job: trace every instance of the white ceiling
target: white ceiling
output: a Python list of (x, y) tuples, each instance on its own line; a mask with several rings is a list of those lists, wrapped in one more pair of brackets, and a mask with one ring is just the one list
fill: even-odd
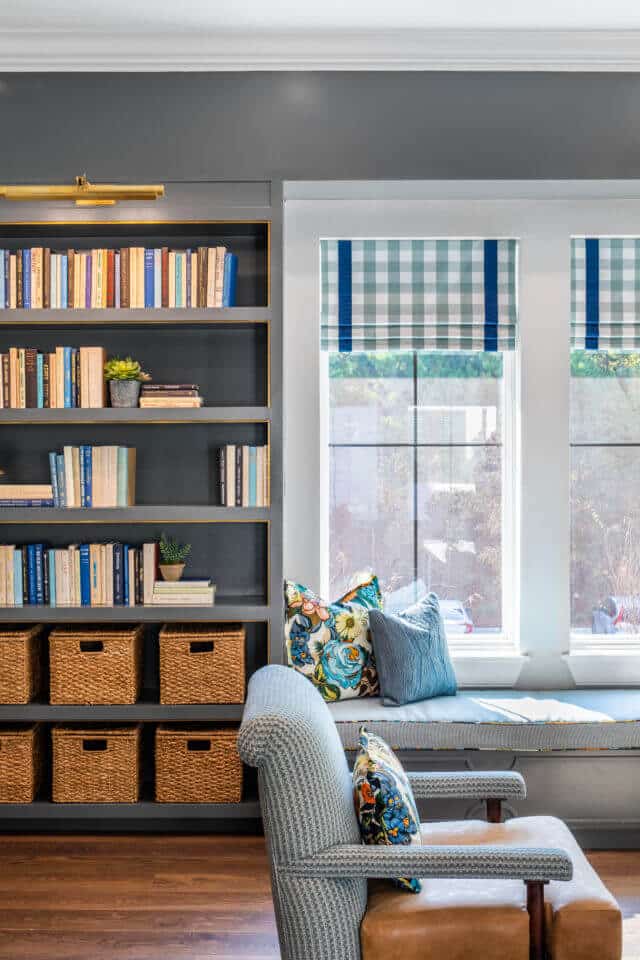
[(503, 29), (622, 30), (640, 27), (640, 3), (636, 0), (486, 0), (438, 0), (288, 0), (107, 0), (19, 0), (15, 2), (0, 3), (0, 28), (69, 28), (85, 30), (108, 29), (124, 32), (131, 29), (170, 30), (238, 30), (263, 31), (362, 30)]
[(376, 69), (489, 70), (640, 70), (640, 0), (253, 0), (251, 0), (0, 0), (0, 70), (121, 70)]

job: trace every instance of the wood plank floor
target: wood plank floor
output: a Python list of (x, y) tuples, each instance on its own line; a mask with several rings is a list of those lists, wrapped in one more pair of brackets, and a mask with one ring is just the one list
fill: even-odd
[[(4, 837), (0, 837), (0, 960), (252, 960), (275, 960), (279, 957), (263, 839), (251, 837)], [(625, 918), (625, 960), (640, 960), (640, 851), (635, 852), (599, 852), (591, 855), (592, 862), (621, 903)]]

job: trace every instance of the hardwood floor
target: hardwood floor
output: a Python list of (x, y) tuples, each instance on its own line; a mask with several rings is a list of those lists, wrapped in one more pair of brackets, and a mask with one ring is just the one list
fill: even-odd
[[(268, 869), (263, 839), (251, 837), (4, 837), (0, 837), (0, 960), (232, 960), (276, 960), (279, 955), (270, 895)], [(640, 852), (596, 852), (589, 858), (621, 903), (625, 918), (625, 960), (640, 960)]]

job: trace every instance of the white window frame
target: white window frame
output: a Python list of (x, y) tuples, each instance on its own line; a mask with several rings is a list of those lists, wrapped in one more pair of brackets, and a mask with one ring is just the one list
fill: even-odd
[(322, 586), (323, 554), (328, 550), (326, 432), (327, 397), (322, 382), (326, 366), (319, 349), (319, 241), (321, 237), (508, 236), (520, 239), (519, 297), (520, 341), (513, 375), (504, 380), (513, 383), (512, 417), (505, 410), (504, 429), (514, 430), (502, 449), (513, 452), (513, 462), (503, 457), (504, 495), (513, 499), (514, 529), (503, 531), (503, 597), (513, 596), (500, 642), (456, 644), (452, 652), (459, 680), (463, 686), (507, 686), (559, 688), (583, 684), (640, 684), (640, 643), (629, 638), (618, 644), (572, 641), (570, 633), (570, 441), (569, 429), (570, 237), (578, 235), (637, 235), (640, 228), (640, 183), (620, 181), (532, 182), (505, 181), (379, 182), (285, 183), (284, 320), (285, 473), (284, 530), (285, 576), (314, 585)]

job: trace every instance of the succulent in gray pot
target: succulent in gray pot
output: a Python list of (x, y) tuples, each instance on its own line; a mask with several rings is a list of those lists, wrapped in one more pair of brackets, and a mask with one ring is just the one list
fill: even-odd
[(130, 357), (124, 358), (114, 357), (107, 361), (104, 368), (105, 379), (109, 384), (111, 407), (129, 408), (138, 406), (141, 382), (151, 380), (150, 376), (143, 371), (139, 363)]
[(185, 562), (191, 550), (191, 544), (180, 544), (173, 538), (167, 538), (163, 533), (159, 542), (160, 562), (159, 566), (161, 574), (164, 580), (174, 582), (180, 580), (185, 566)]

